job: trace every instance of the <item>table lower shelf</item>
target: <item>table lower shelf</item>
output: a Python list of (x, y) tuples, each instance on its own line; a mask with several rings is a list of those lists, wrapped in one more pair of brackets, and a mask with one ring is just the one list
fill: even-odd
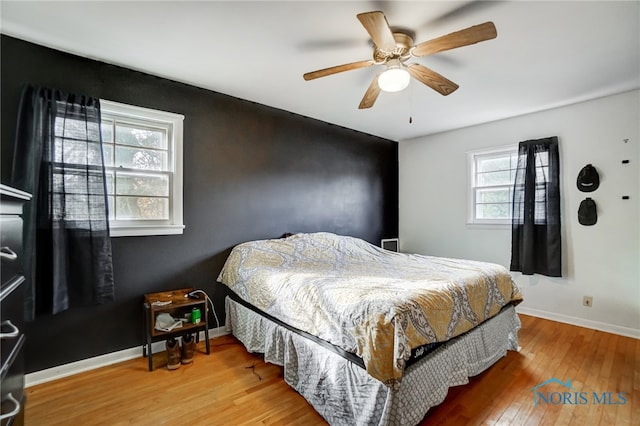
[(143, 348), (143, 356), (149, 358), (149, 371), (153, 371), (153, 364), (152, 359), (153, 355), (152, 348), (152, 344), (159, 341), (165, 341), (171, 338), (181, 337), (190, 334), (195, 334), (195, 340), (197, 344), (200, 342), (200, 333), (204, 331), (204, 339), (207, 356), (210, 354), (210, 344), (209, 331), (206, 323), (199, 324), (187, 327), (178, 328), (169, 332), (164, 332), (161, 334), (155, 335), (147, 334), (147, 340)]
[[(157, 347), (154, 349), (157, 350), (153, 353), (145, 355), (147, 362), (150, 366), (149, 371), (153, 371), (159, 369), (165, 369), (168, 362), (168, 354), (163, 345), (163, 350), (161, 350)], [(198, 357), (208, 355), (207, 350), (205, 343), (205, 339), (201, 338), (199, 342), (197, 342), (193, 360), (194, 364), (198, 362)], [(146, 353), (146, 344), (144, 350)]]

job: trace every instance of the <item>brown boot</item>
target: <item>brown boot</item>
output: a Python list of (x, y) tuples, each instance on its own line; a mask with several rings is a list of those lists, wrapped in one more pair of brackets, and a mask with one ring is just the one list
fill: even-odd
[(196, 345), (194, 337), (190, 334), (182, 337), (182, 351), (181, 360), (182, 364), (187, 364), (192, 362), (194, 354), (196, 349)]
[(172, 370), (179, 368), (181, 364), (180, 363), (180, 348), (178, 342), (173, 338), (171, 338), (166, 341), (167, 357), (168, 361), (167, 362), (167, 369)]

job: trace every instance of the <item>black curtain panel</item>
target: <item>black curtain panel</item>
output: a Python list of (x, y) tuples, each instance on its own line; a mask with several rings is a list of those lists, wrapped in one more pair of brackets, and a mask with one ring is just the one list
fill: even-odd
[(510, 270), (519, 271), (526, 275), (539, 274), (554, 277), (562, 276), (561, 259), (561, 236), (559, 166), (558, 137), (551, 137), (542, 139), (524, 141), (519, 143), (518, 163), (516, 172), (513, 196), (512, 242)]
[(66, 93), (59, 90), (36, 87), (25, 87), (20, 104), (12, 173), (12, 185), (32, 194), (32, 202), (25, 207), (24, 239), (26, 291), (25, 298), (26, 318), (32, 320), (39, 314), (56, 314), (74, 306), (108, 302), (114, 300), (114, 288), (111, 244), (109, 233), (106, 187), (101, 139), (101, 120), (99, 99), (86, 96)]

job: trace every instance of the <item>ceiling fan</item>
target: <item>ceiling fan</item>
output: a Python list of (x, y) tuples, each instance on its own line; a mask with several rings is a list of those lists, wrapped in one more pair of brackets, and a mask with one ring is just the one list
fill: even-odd
[(382, 11), (374, 11), (358, 14), (357, 18), (368, 32), (373, 42), (373, 59), (361, 61), (335, 66), (306, 73), (303, 76), (306, 81), (346, 71), (377, 65), (384, 65), (386, 69), (373, 79), (359, 105), (359, 109), (364, 109), (372, 107), (381, 91), (393, 92), (402, 90), (407, 87), (412, 77), (435, 90), (445, 96), (455, 91), (460, 86), (425, 66), (415, 63), (406, 63), (412, 58), (425, 56), (495, 38), (497, 34), (495, 26), (492, 22), (483, 23), (414, 45), (413, 35), (408, 31), (403, 30), (392, 31)]

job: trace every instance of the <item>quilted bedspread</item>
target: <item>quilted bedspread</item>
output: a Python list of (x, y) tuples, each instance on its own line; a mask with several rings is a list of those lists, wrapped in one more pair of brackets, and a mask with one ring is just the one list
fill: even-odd
[(368, 373), (388, 386), (394, 386), (402, 377), (405, 365), (413, 349), (429, 343), (445, 341), (464, 333), (498, 313), (504, 305), (522, 302), (522, 296), (505, 267), (492, 263), (389, 252), (360, 239), (327, 233), (294, 234), (288, 238), (245, 242), (234, 247), (217, 279), (246, 301), (290, 326), (314, 335), (362, 358)]

